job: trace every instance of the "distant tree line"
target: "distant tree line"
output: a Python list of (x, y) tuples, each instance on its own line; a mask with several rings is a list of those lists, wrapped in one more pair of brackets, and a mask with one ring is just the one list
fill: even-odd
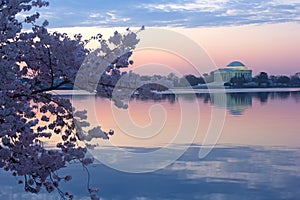
[(284, 75), (270, 75), (269, 77), (268, 73), (264, 72), (260, 72), (259, 74), (252, 78), (252, 80), (247, 80), (243, 77), (235, 77), (231, 78), (230, 82), (226, 83), (225, 82), (225, 86), (242, 87), (299, 87), (300, 85), (300, 72), (295, 73), (295, 74), (290, 76)]
[[(295, 73), (295, 74), (290, 76), (284, 75), (270, 75), (266, 72), (261, 72), (250, 80), (245, 79), (243, 76), (239, 77), (234, 77), (228, 82), (224, 83), (225, 86), (236, 87), (300, 87), (300, 72)], [(140, 77), (141, 81), (150, 81), (154, 79), (159, 80), (166, 80), (172, 83), (173, 87), (187, 87), (192, 86), (203, 85), (209, 83), (214, 82), (214, 76), (212, 72), (209, 74), (205, 73), (200, 76), (196, 76), (192, 74), (188, 74), (181, 77), (176, 76), (174, 73), (170, 73), (170, 74), (166, 76), (158, 75), (146, 76), (148, 75), (141, 75)]]
[(183, 87), (194, 86), (200, 84), (205, 84), (206, 82), (204, 77), (200, 76), (198, 77), (194, 75), (190, 74), (180, 77), (177, 76), (173, 73), (168, 74), (170, 75), (165, 76), (159, 75), (155, 75), (149, 76), (145, 75), (141, 76), (141, 80), (144, 81), (150, 81), (154, 79), (165, 80), (172, 82), (174, 87)]
[[(155, 90), (160, 91), (166, 90), (170, 87), (186, 87), (202, 85), (205, 87), (205, 84), (209, 83), (214, 82), (214, 76), (213, 72), (209, 73), (211, 74), (205, 73), (199, 76), (196, 76), (192, 74), (188, 74), (181, 77), (179, 77), (175, 74), (173, 72), (166, 76), (160, 75), (141, 75), (132, 73), (135, 77), (136, 81), (143, 83), (141, 89), (147, 91), (147, 90), (151, 91)], [(242, 76), (240, 77), (235, 77), (231, 78), (229, 82), (225, 82), (223, 86), (234, 87), (294, 87), (300, 87), (300, 72), (295, 73), (295, 74), (290, 76), (284, 75), (270, 75), (266, 72), (261, 72), (250, 80)], [(72, 84), (68, 87), (64, 88), (58, 88), (61, 89), (72, 89)], [(56, 80), (54, 81), (58, 82), (61, 80)]]
[[(209, 73), (211, 74), (205, 73), (200, 76), (196, 76), (192, 74), (188, 74), (181, 77), (178, 77), (176, 74), (172, 73), (166, 76), (160, 75), (142, 75), (131, 73), (135, 75), (136, 81), (143, 83), (142, 89), (146, 91), (148, 90), (150, 91), (154, 90), (159, 91), (167, 90), (169, 86), (170, 87), (187, 87), (200, 85), (204, 85), (208, 83), (214, 82), (214, 76), (213, 72)], [(245, 79), (243, 76), (239, 77), (233, 77), (229, 82), (225, 82), (223, 86), (236, 87), (300, 87), (300, 72), (295, 73), (295, 74), (290, 76), (284, 75), (270, 75), (266, 72), (261, 72), (250, 80)], [(69, 84), (57, 89), (73, 89), (73, 85)], [(62, 80), (60, 79), (55, 79), (54, 82), (59, 84)], [(26, 79), (22, 79), (22, 81), (26, 81)]]

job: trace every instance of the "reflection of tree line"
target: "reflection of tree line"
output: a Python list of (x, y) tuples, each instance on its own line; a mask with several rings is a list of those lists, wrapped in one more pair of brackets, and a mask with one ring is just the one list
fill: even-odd
[(287, 91), (289, 92), (265, 92), (253, 93), (253, 98), (257, 99), (258, 100), (262, 103), (267, 103), (269, 99), (280, 99), (284, 100), (287, 99), (292, 98), (296, 100), (296, 102), (300, 102), (300, 92), (298, 91), (291, 92)]
[[(232, 115), (240, 115), (248, 108), (252, 106), (253, 99), (259, 100), (262, 103), (266, 103), (270, 100), (278, 99), (285, 100), (291, 98), (295, 99), (295, 101), (300, 103), (300, 91), (290, 91), (286, 92), (262, 92), (240, 93), (226, 93), (228, 94), (216, 93), (186, 94), (166, 94), (160, 95), (150, 100), (157, 101), (167, 101), (172, 104), (178, 101), (179, 97), (186, 101), (193, 101), (198, 99), (202, 99), (205, 104), (210, 104), (215, 106), (227, 108)], [(142, 100), (148, 101), (151, 99), (139, 99)]]

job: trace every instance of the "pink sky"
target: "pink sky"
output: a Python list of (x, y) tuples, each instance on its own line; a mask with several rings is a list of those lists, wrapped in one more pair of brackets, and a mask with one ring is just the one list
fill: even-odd
[[(101, 33), (105, 36), (113, 34), (116, 29), (120, 32), (124, 31), (129, 26), (133, 31), (135, 27), (140, 27), (145, 24), (146, 28), (154, 27), (178, 31), (185, 34), (204, 48), (218, 67), (224, 67), (229, 63), (235, 60), (239, 60), (253, 70), (254, 76), (263, 70), (270, 74), (285, 74), (289, 75), (294, 73), (300, 71), (300, 36), (299, 0), (236, 1), (223, 0), (211, 1), (190, 0), (180, 1), (171, 1), (159, 0), (151, 2), (147, 1), (128, 1), (116, 4), (114, 1), (107, 1), (103, 0), (101, 4), (95, 0), (91, 0), (87, 3), (76, 0), (69, 1), (51, 1), (50, 7), (41, 12), (41, 16), (47, 18), (50, 22), (50, 27), (59, 27), (71, 30), (75, 33), (82, 33), (86, 35)], [(174, 64), (173, 56), (170, 60), (170, 68), (174, 68), (182, 73), (193, 73), (190, 67), (185, 66), (180, 62)], [(174, 44), (183, 48), (189, 48), (180, 40), (174, 40)], [(169, 38), (157, 37), (162, 41)], [(147, 55), (136, 59), (144, 59)], [(196, 56), (198, 52), (193, 52)]]
[(218, 67), (223, 67), (232, 61), (237, 60), (242, 61), (247, 66), (252, 69), (254, 75), (261, 71), (265, 71), (270, 74), (285, 74), (290, 75), (300, 71), (300, 24), (294, 23), (284, 23), (280, 24), (250, 25), (224, 27), (208, 28), (176, 29), (194, 40), (206, 50)]
[[(280, 74), (291, 75), (300, 71), (300, 24), (296, 23), (280, 23), (275, 24), (248, 25), (238, 26), (213, 27), (205, 28), (165, 28), (177, 32), (186, 36), (199, 45), (204, 49), (215, 64), (217, 68), (221, 68), (235, 60), (241, 61), (253, 71), (253, 76), (262, 71), (276, 75)], [(168, 53), (159, 51), (150, 53), (148, 51), (140, 52), (136, 51), (133, 57), (135, 63), (134, 67), (139, 67), (142, 65), (147, 65), (147, 74), (155, 73), (160, 74), (159, 65), (165, 66), (161, 73), (168, 74), (168, 68), (172, 72), (178, 71), (181, 74), (197, 74), (192, 66), (185, 60)], [(75, 27), (71, 28), (63, 28), (63, 30), (72, 34), (80, 32), (87, 37), (94, 34), (101, 33), (107, 37), (117, 30), (120, 32), (125, 32), (125, 27), (112, 28), (82, 27), (78, 28)], [(185, 48), (190, 48), (179, 41), (174, 40), (175, 45)], [(198, 56), (198, 52), (193, 52), (194, 56)], [(154, 61), (157, 65), (151, 65)], [(146, 27), (146, 29), (151, 29), (151, 27)], [(208, 72), (203, 70), (201, 73)], [(169, 38), (160, 38), (163, 40)]]

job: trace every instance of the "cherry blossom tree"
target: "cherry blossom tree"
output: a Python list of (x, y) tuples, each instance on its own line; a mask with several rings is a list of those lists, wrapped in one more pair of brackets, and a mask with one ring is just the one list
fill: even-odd
[[(13, 176), (22, 177), (19, 181), (27, 192), (38, 193), (42, 188), (46, 189), (49, 193), (57, 189), (61, 196), (66, 199), (73, 199), (72, 195), (59, 189), (60, 181), (68, 181), (72, 179), (71, 175), (59, 176), (57, 172), (68, 163), (79, 162), (85, 167), (94, 161), (86, 155), (87, 150), (86, 143), (94, 138), (108, 139), (113, 134), (113, 130), (105, 131), (98, 127), (91, 127), (87, 120), (87, 111), (74, 111), (70, 99), (63, 98), (50, 92), (66, 84), (72, 84), (76, 87), (88, 90), (96, 89), (99, 95), (111, 98), (116, 84), (126, 72), (122, 72), (121, 68), (126, 67), (133, 63), (129, 59), (138, 41), (136, 33), (129, 30), (124, 34), (116, 33), (106, 41), (100, 33), (89, 40), (83, 40), (82, 34), (78, 34), (71, 38), (66, 33), (49, 32), (47, 28), (49, 21), (45, 21), (41, 24), (37, 24), (40, 14), (36, 13), (30, 14), (24, 19), (19, 19), (18, 13), (32, 13), (33, 8), (38, 8), (50, 5), (47, 1), (39, 0), (0, 0), (0, 81), (0, 167), (11, 172)], [(42, 141), (55, 135), (60, 136), (55, 149), (45, 148)], [(92, 40), (99, 42), (99, 48), (93, 51), (85, 46)], [(96, 195), (97, 190), (88, 187), (91, 199), (99, 199)], [(86, 85), (76, 85), (76, 79), (80, 81), (85, 78)], [(120, 106), (125, 106), (117, 98), (112, 99)], [(32, 27), (28, 32), (23, 29), (24, 25)]]

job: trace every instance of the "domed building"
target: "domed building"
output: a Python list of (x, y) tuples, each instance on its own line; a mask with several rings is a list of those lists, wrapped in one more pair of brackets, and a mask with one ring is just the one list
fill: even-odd
[(230, 63), (224, 68), (223, 68), (213, 71), (214, 81), (215, 82), (230, 82), (231, 78), (236, 77), (244, 77), (246, 81), (247, 80), (251, 80), (252, 78), (252, 70), (248, 69), (242, 62), (236, 61), (234, 61)]

